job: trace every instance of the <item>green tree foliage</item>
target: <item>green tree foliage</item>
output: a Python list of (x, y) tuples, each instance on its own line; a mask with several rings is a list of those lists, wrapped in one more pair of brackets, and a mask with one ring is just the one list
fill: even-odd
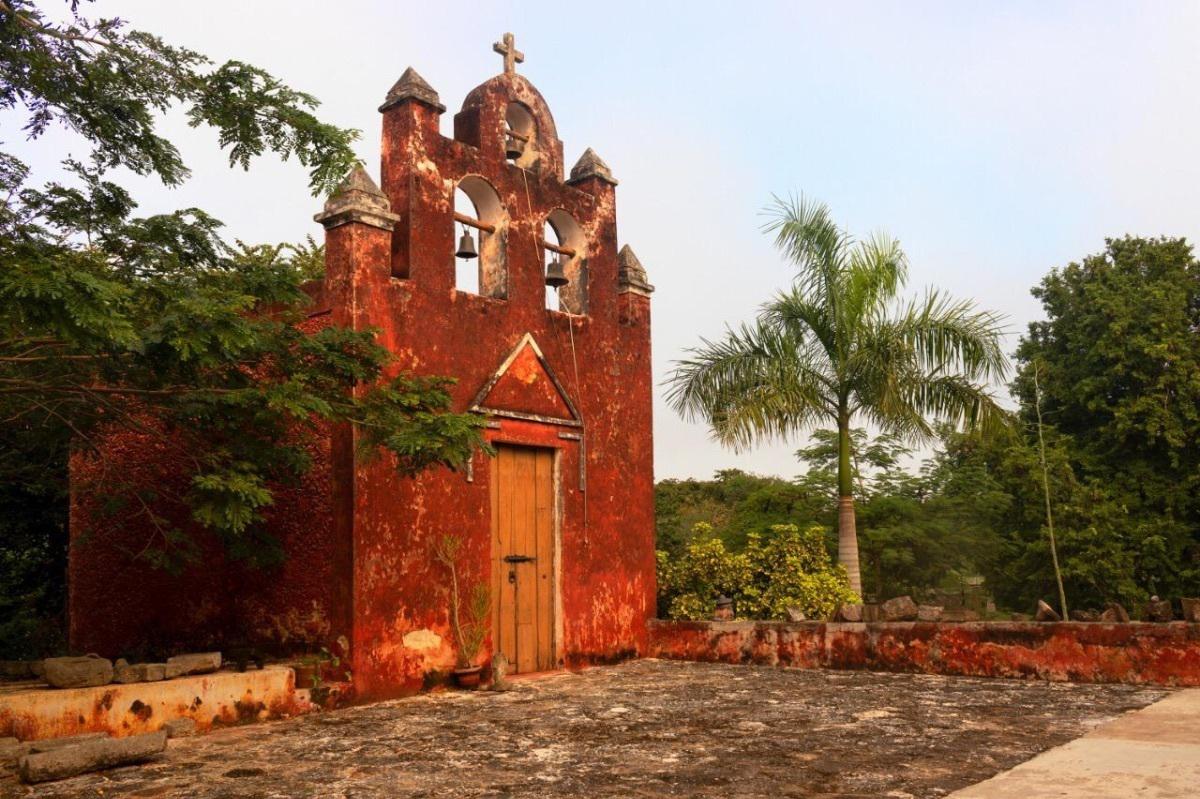
[(861, 592), (850, 435), (853, 421), (865, 421), (886, 433), (914, 441), (933, 438), (932, 419), (971, 427), (1003, 423), (1005, 415), (995, 402), (989, 383), (1005, 374), (1008, 362), (1000, 347), (999, 317), (930, 289), (921, 300), (902, 301), (899, 295), (907, 280), (907, 260), (897, 241), (880, 233), (858, 241), (837, 226), (822, 203), (775, 200), (765, 230), (775, 234), (775, 244), (797, 271), (793, 285), (764, 305), (755, 322), (727, 332), (723, 338), (692, 349), (671, 377), (667, 400), (684, 418), (704, 420), (719, 442), (739, 449), (767, 439), (791, 437), (823, 424), (833, 424), (838, 432), (839, 561), (846, 567), (852, 588)]
[[(387, 451), (401, 473), (409, 475), (435, 465), (459, 467), (481, 443), (482, 419), (449, 412), (448, 379), (407, 374), (381, 379), (391, 357), (368, 333), (322, 325), (309, 317), (303, 282), (320, 273), (321, 254), (311, 241), (298, 247), (230, 245), (220, 238), (220, 222), (199, 208), (139, 217), (136, 201), (108, 175), (118, 166), (177, 186), (189, 175), (180, 153), (155, 127), (162, 111), (182, 106), (191, 124), (213, 127), (232, 164), (247, 168), (255, 157), (269, 153), (298, 160), (308, 171), (313, 192), (329, 191), (355, 162), (350, 145), (358, 134), (318, 121), (313, 98), (289, 88), (259, 68), (235, 60), (218, 66), (115, 19), (85, 20), (71, 2), (67, 23), (51, 22), (32, 2), (0, 0), (0, 108), (12, 119), (24, 113), (24, 135), (35, 139), (55, 125), (71, 130), (92, 149), (90, 159), (64, 162), (66, 179), (35, 187), (27, 165), (0, 150), (0, 439), (0, 481), (10, 506), (0, 531), (21, 550), (0, 563), (0, 603), (30, 596), (28, 574), (44, 544), (60, 554), (67, 447), (96, 458), (108, 457), (101, 437), (120, 430), (158, 437), (190, 481), (182, 497), (133, 495), (131, 508), (158, 523), (159, 536), (142, 554), (160, 565), (178, 564), (196, 552), (187, 532), (167, 525), (149, 500), (180, 501), (238, 557), (261, 563), (277, 555), (260, 524), (278, 486), (301, 475), (310, 466), (303, 438), (317, 424), (356, 424), (366, 451)], [(56, 508), (34, 529), (12, 517), (44, 499)]]
[(332, 190), (357, 162), (350, 147), (359, 133), (322, 122), (312, 113), (318, 103), (313, 96), (293, 90), (262, 69), (237, 60), (215, 65), (198, 52), (169, 45), (150, 33), (131, 29), (119, 18), (91, 20), (79, 15), (80, 0), (69, 0), (70, 20), (63, 25), (48, 20), (37, 4), (24, 0), (0, 0), (0, 109), (26, 109), (25, 135), (35, 138), (57, 125), (79, 133), (92, 147), (93, 160), (99, 168), (124, 167), (139, 175), (156, 175), (170, 186), (182, 183), (190, 174), (177, 148), (157, 131), (157, 116), (174, 107), (184, 108), (190, 125), (214, 128), (231, 164), (247, 169), (254, 158), (269, 152), (284, 158), (294, 157), (308, 169), (314, 194)]
[(675, 558), (662, 551), (657, 552), (660, 613), (675, 619), (703, 619), (712, 617), (718, 595), (732, 597), (737, 615), (742, 618), (787, 619), (789, 608), (798, 609), (811, 618), (826, 618), (843, 602), (855, 601), (857, 597), (850, 589), (844, 569), (833, 565), (826, 547), (823, 527), (811, 526), (803, 530), (794, 525), (773, 525), (765, 536), (756, 532), (749, 532), (744, 550), (733, 552), (714, 534), (712, 526), (701, 522), (696, 525), (692, 539)]
[(831, 526), (833, 518), (823, 487), (804, 486), (783, 478), (758, 476), (735, 469), (719, 470), (713, 480), (662, 480), (656, 486), (656, 513), (657, 547), (672, 556), (679, 555), (695, 535), (696, 525), (702, 522), (712, 530), (712, 535), (734, 550), (744, 549), (750, 532), (762, 532), (777, 524), (809, 524), (815, 522)]
[[(1084, 494), (1079, 503), (1095, 521), (1096, 545), (1128, 567), (1126, 585), (1137, 585), (1136, 593), (1193, 594), (1200, 592), (1200, 266), (1186, 240), (1126, 238), (1108, 240), (1105, 251), (1051, 272), (1033, 292), (1042, 303), (1047, 319), (1032, 324), (1018, 349), (1019, 370), (1014, 385), (1026, 421), (1033, 421), (1033, 367), (1039, 366), (1045, 421), (1059, 432), (1064, 462)], [(1094, 582), (1117, 588), (1097, 574)]]
[[(987, 547), (981, 550), (976, 562), (999, 606), (1029, 613), (1039, 599), (1051, 600), (1057, 596), (1045, 520), (1041, 469), (1035, 440), (1025, 433), (1004, 438), (986, 439), (949, 435), (939, 456), (945, 480), (943, 491), (963, 498), (972, 513), (970, 524), (984, 530)], [(1070, 462), (1070, 442), (1053, 432), (1047, 440), (1047, 459), (1058, 546), (1066, 593), (1073, 609), (1097, 608), (1109, 601), (1119, 601), (1132, 609), (1149, 595), (1138, 566), (1134, 539), (1127, 532), (1134, 528), (1127, 509), (1112, 499), (1110, 487), (1096, 481), (1081, 480)]]

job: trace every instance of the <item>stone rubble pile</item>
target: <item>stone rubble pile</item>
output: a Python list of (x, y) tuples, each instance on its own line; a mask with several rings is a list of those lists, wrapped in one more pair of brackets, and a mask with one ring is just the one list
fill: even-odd
[(186, 654), (171, 657), (164, 663), (129, 663), (122, 658), (114, 662), (96, 655), (60, 657), (34, 661), (0, 661), (0, 677), (15, 680), (29, 680), (40, 679), (53, 688), (80, 688), (101, 686), (114, 682), (122, 684), (159, 681), (183, 676), (215, 672), (221, 668), (222, 657), (220, 652)]
[[(878, 604), (862, 603), (841, 603), (829, 619), (834, 622), (858, 623), (914, 621), (927, 622), (952, 622), (981, 621), (980, 614), (967, 609), (947, 609), (941, 606), (916, 603), (910, 596), (899, 596)], [(1178, 619), (1192, 623), (1200, 623), (1200, 599), (1183, 597), (1179, 601), (1180, 613), (1176, 615), (1174, 603), (1154, 595), (1142, 609), (1138, 620), (1153, 623), (1168, 623)], [(1078, 622), (1131, 623), (1131, 615), (1120, 603), (1110, 602), (1102, 610), (1084, 609), (1070, 609), (1070, 620)], [(1022, 613), (1011, 614), (1013, 621), (1063, 622), (1062, 616), (1051, 604), (1039, 599), (1033, 616)], [(798, 617), (790, 621), (801, 621)]]
[[(167, 739), (193, 736), (197, 730), (196, 721), (188, 716), (167, 720), (159, 731), (114, 739), (104, 732), (89, 733), (60, 738), (22, 742), (16, 738), (0, 738), (0, 777), (15, 773), (23, 782), (36, 783), (63, 779), (88, 772), (149, 760), (165, 750)], [(220, 652), (182, 654), (170, 658), (164, 663), (129, 663), (122, 658), (114, 662), (96, 655), (50, 658), (40, 661), (0, 661), (0, 676), (11, 679), (41, 679), (52, 688), (86, 688), (118, 683), (154, 682), (181, 676), (212, 673), (220, 669), (223, 660)]]
[(208, 674), (221, 668), (221, 654), (216, 651), (168, 657), (167, 663), (130, 663), (121, 658), (116, 663), (98, 655), (89, 655), (66, 657), (49, 657), (45, 660), (16, 660), (0, 661), (0, 675), (8, 679), (42, 679), (50, 686), (65, 689), (69, 687), (92, 687), (114, 683), (155, 683), (159, 680), (167, 680), (192, 674)]

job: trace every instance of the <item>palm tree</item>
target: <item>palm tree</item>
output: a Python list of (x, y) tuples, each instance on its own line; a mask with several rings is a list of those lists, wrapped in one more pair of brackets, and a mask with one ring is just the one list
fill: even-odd
[(689, 350), (668, 380), (668, 401), (685, 419), (706, 421), (717, 441), (738, 451), (764, 440), (794, 436), (820, 425), (835, 425), (838, 432), (838, 560), (846, 569), (852, 589), (861, 595), (851, 464), (851, 429), (856, 419), (915, 443), (932, 439), (934, 421), (968, 428), (1006, 424), (1007, 415), (997, 404), (989, 386), (1005, 377), (1009, 364), (1001, 348), (1001, 317), (929, 288), (922, 298), (903, 301), (897, 296), (907, 281), (907, 260), (897, 241), (882, 233), (857, 241), (834, 223), (825, 204), (776, 197), (765, 213), (770, 218), (763, 231), (775, 234), (775, 245), (798, 270), (792, 286), (761, 307), (755, 322), (728, 329), (724, 337)]

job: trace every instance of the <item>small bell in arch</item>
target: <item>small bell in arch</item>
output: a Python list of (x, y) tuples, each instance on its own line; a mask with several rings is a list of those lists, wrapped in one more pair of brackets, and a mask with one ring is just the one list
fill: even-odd
[(518, 139), (511, 133), (508, 133), (505, 139), (505, 154), (506, 158), (515, 160), (520, 158), (524, 151), (525, 144)]
[(565, 255), (561, 255), (548, 265), (545, 278), (545, 283), (556, 290), (568, 284), (569, 280), (565, 274), (565, 267), (567, 263), (567, 259)]
[(456, 258), (467, 259), (472, 259), (478, 257), (478, 253), (473, 238), (464, 226), (462, 235), (460, 239), (456, 254)]

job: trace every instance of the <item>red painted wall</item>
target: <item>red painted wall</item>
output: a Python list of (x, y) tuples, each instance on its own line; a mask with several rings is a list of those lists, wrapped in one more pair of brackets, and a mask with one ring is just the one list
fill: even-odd
[(750, 663), (805, 668), (861, 669), (967, 676), (1036, 678), (1059, 681), (1200, 686), (1200, 625), (1181, 622), (1165, 624), (1044, 623), (1028, 622), (928, 623), (913, 622), (885, 623), (670, 622), (657, 620), (651, 624), (650, 654), (656, 657), (707, 662)]
[[(398, 221), (326, 221), (326, 277), (315, 301), (334, 323), (378, 330), (380, 341), (398, 356), (394, 368), (455, 377), (454, 409), (466, 410), (524, 336), (530, 334), (582, 420), (582, 427), (497, 416), (487, 434), (492, 441), (551, 447), (558, 452), (560, 537), (560, 658), (567, 667), (643, 654), (655, 599), (649, 297), (619, 282), (614, 184), (600, 175), (563, 182), (562, 150), (546, 102), (522, 76), (500, 75), (471, 92), (455, 122), (458, 140), (441, 135), (436, 104), (411, 98), (388, 104), (383, 113), (382, 188)], [(399, 477), (387, 459), (358, 460), (351, 430), (337, 428), (314, 444), (316, 467), (299, 490), (284, 490), (269, 520), (291, 555), (281, 572), (265, 576), (246, 573), (210, 548), (201, 565), (175, 577), (149, 571), (128, 556), (151, 531), (140, 522), (114, 524), (97, 512), (88, 492), (100, 464), (81, 458), (74, 461), (70, 582), (71, 639), (77, 649), (113, 655), (150, 637), (168, 637), (181, 648), (269, 634), (273, 625), (318, 622), (327, 641), (344, 634), (351, 640), (354, 683), (360, 696), (386, 696), (418, 689), (454, 664), (448, 624), (447, 575), (431, 558), (432, 543), (446, 533), (466, 540), (465, 579), (489, 583), (490, 533), (489, 463), (481, 452), (467, 474), (436, 469), (413, 479)], [(497, 300), (454, 290), (454, 249), (459, 230), (452, 222), (454, 187), (467, 174), (484, 178), (503, 204), (507, 297)], [(567, 212), (583, 232), (588, 274), (589, 313), (579, 317), (545, 309), (542, 232), (551, 211)], [(524, 353), (485, 404), (541, 416), (560, 415), (563, 407)], [(536, 119), (539, 162), (524, 171), (504, 160), (502, 125), (508, 101), (522, 102)], [(173, 455), (150, 440), (124, 434), (110, 438), (135, 482), (172, 481)]]
[[(175, 499), (189, 488), (176, 465), (184, 456), (177, 443), (146, 418), (147, 433), (123, 431), (104, 437), (105, 459), (77, 454), (71, 461), (71, 541), (68, 572), (69, 638), (73, 650), (107, 655), (158, 656), (181, 651), (254, 643), (287, 649), (330, 642), (349, 630), (349, 592), (345, 580), (337, 577), (348, 568), (349, 540), (332, 535), (330, 439), (326, 433), (313, 436), (308, 446), (314, 467), (295, 486), (276, 486), (276, 504), (265, 512), (268, 527), (289, 555), (278, 568), (256, 569), (226, 559), (218, 543), (194, 527), (188, 509)], [(150, 567), (138, 554), (148, 547), (161, 544), (160, 534), (133, 497), (138, 492), (168, 526), (187, 528), (202, 543), (198, 562), (177, 574)], [(114, 512), (107, 510), (95, 497), (115, 493), (126, 497)]]
[[(570, 185), (562, 180), (561, 150), (546, 103), (522, 77), (501, 75), (472, 92), (455, 122), (463, 142), (440, 135), (438, 109), (414, 99), (384, 110), (381, 186), (399, 220), (392, 235), (354, 222), (330, 229), (327, 240), (330, 286), (350, 284), (353, 312), (335, 308), (335, 317), (380, 329), (382, 339), (398, 356), (397, 368), (456, 376), (455, 406), (466, 409), (525, 335), (530, 333), (582, 418), (582, 428), (495, 416), (489, 436), (493, 441), (554, 447), (559, 455), (561, 659), (568, 666), (627, 657), (645, 651), (647, 620), (654, 610), (653, 491), (649, 301), (645, 295), (619, 292), (614, 186), (596, 177)], [(428, 672), (451, 667), (445, 571), (430, 559), (431, 543), (447, 532), (464, 538), (469, 552), (468, 579), (489, 583), (490, 531), (489, 464), (482, 454), (475, 459), (472, 475), (439, 470), (410, 481), (396, 477), (386, 461), (356, 465), (352, 484), (354, 515), (354, 672), (359, 694), (379, 696), (420, 687)], [(496, 190), (506, 214), (507, 298), (492, 299), (455, 290), (453, 254), (459, 230), (452, 222), (454, 190), (467, 175), (481, 176)], [(568, 212), (586, 235), (589, 307), (587, 316), (573, 316), (545, 309), (542, 241), (546, 217), (557, 208)], [(524, 171), (505, 161), (501, 121), (509, 99), (522, 101), (537, 119), (537, 148), (544, 156), (538, 168)], [(542, 415), (562, 415), (544, 382), (531, 382), (524, 397), (519, 379), (499, 383), (486, 404)], [(530, 357), (524, 352), (509, 374), (528, 374)], [(581, 484), (580, 459), (586, 449), (586, 492)], [(560, 435), (582, 432), (583, 442)]]

